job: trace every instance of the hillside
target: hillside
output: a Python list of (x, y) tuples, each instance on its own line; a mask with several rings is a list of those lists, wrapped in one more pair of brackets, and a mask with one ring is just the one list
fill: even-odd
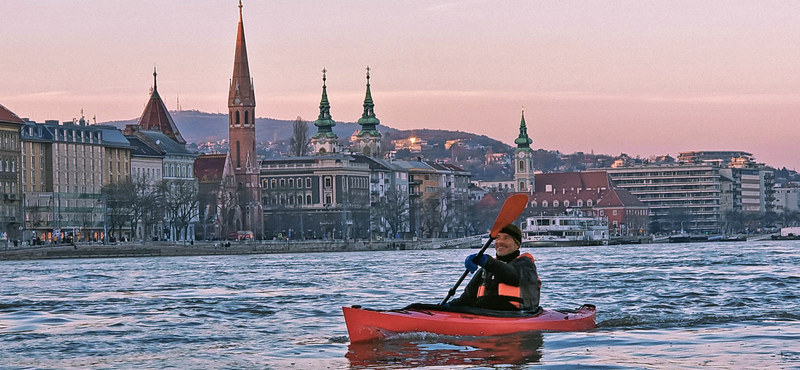
[[(202, 112), (194, 110), (187, 111), (169, 111), (176, 125), (187, 142), (193, 143), (214, 142), (228, 138), (228, 114)], [(510, 146), (486, 136), (457, 131), (425, 129), (405, 130), (399, 130), (380, 124), (379, 129), (386, 140), (396, 140), (416, 137), (428, 141), (431, 146), (443, 146), (447, 140), (456, 139), (464, 139), (469, 145), (478, 146), (492, 146), (495, 152), (509, 151)], [(256, 118), (256, 128), (257, 142), (286, 141), (291, 137), (293, 120), (281, 120), (269, 118)], [(351, 122), (338, 122), (333, 131), (342, 139), (348, 138), (361, 126)], [(104, 124), (112, 125), (121, 129), (128, 124), (136, 124), (138, 119), (130, 119), (132, 120), (104, 122)], [(309, 123), (311, 133), (315, 132), (313, 121)]]

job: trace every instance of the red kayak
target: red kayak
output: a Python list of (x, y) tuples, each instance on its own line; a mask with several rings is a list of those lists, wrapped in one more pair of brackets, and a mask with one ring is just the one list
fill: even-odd
[(426, 304), (414, 304), (402, 309), (392, 310), (376, 310), (364, 309), (359, 306), (343, 307), (343, 312), (351, 343), (365, 342), (383, 339), (398, 333), (423, 332), (446, 335), (481, 336), (490, 336), (532, 331), (582, 331), (596, 328), (596, 308), (592, 305), (584, 305), (575, 310), (547, 310), (541, 309), (535, 312), (523, 311), (501, 311), (482, 309), (471, 307), (450, 307)]

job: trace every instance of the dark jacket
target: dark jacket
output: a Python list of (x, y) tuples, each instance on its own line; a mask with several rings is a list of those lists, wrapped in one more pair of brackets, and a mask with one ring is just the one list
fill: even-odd
[[(525, 257), (517, 257), (507, 263), (500, 260), (489, 257), (484, 267), (475, 274), (460, 297), (449, 303), (454, 306), (471, 306), (491, 309), (506, 310), (538, 310), (539, 304), (541, 283), (539, 279), (534, 261)], [(498, 287), (500, 283), (520, 288), (522, 302), (519, 308), (510, 303), (508, 299), (498, 295)], [(482, 297), (477, 297), (480, 285), (484, 285), (485, 292)]]

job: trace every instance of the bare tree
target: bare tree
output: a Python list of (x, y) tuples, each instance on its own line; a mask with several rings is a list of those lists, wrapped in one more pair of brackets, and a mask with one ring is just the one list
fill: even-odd
[(290, 139), (290, 152), (296, 156), (304, 156), (308, 151), (310, 140), (308, 122), (303, 120), (300, 116), (298, 116), (293, 123), (293, 135)]
[(390, 238), (396, 236), (408, 231), (409, 227), (409, 200), (408, 193), (393, 188), (389, 188), (385, 193), (385, 195), (372, 204), (371, 211), (371, 218), (372, 228), (377, 230), (384, 229)]
[(132, 206), (135, 198), (132, 180), (124, 180), (126, 181), (114, 182), (104, 185), (101, 189), (101, 193), (106, 197), (106, 205), (108, 216), (109, 230), (113, 235), (114, 229), (120, 234), (123, 227), (131, 221)]
[(478, 217), (479, 213), (475, 206), (475, 204), (463, 196), (459, 196), (452, 199), (449, 204), (448, 209), (449, 215), (446, 219), (448, 228), (450, 231), (451, 236), (464, 236), (473, 235), (482, 231), (480, 227), (481, 219)]
[(188, 227), (190, 223), (199, 213), (199, 190), (196, 181), (176, 180), (163, 180), (158, 184), (157, 189), (158, 194), (162, 202), (166, 216), (171, 225), (175, 226), (176, 231), (179, 229), (183, 231), (184, 241), (188, 235)]
[(422, 235), (431, 238), (438, 237), (438, 233), (442, 230), (444, 218), (441, 211), (441, 202), (439, 198), (433, 197), (422, 199), (422, 203), (419, 211), (420, 223)]

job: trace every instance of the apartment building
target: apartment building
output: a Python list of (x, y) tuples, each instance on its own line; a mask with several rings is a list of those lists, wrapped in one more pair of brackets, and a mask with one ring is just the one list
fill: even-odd
[(20, 207), (21, 203), (20, 174), (19, 170), (20, 158), (20, 127), (24, 125), (24, 121), (11, 111), (0, 105), (0, 188), (2, 195), (0, 202), (0, 243), (22, 238), (22, 213)]
[(102, 239), (104, 232), (104, 206), (101, 195), (102, 185), (127, 179), (130, 174), (130, 159), (131, 147), (120, 131), (110, 126), (88, 125), (83, 117), (78, 121), (61, 122), (50, 120), (40, 123), (26, 121), (21, 130), (21, 155), (22, 191), (24, 195), (23, 209), (25, 214), (24, 239), (33, 242), (73, 240), (89, 241)]
[(714, 233), (719, 231), (721, 216), (721, 180), (719, 167), (712, 164), (664, 164), (614, 168), (606, 170), (612, 181), (614, 187), (627, 190), (650, 208), (651, 232), (665, 232), (681, 230), (698, 233)]

